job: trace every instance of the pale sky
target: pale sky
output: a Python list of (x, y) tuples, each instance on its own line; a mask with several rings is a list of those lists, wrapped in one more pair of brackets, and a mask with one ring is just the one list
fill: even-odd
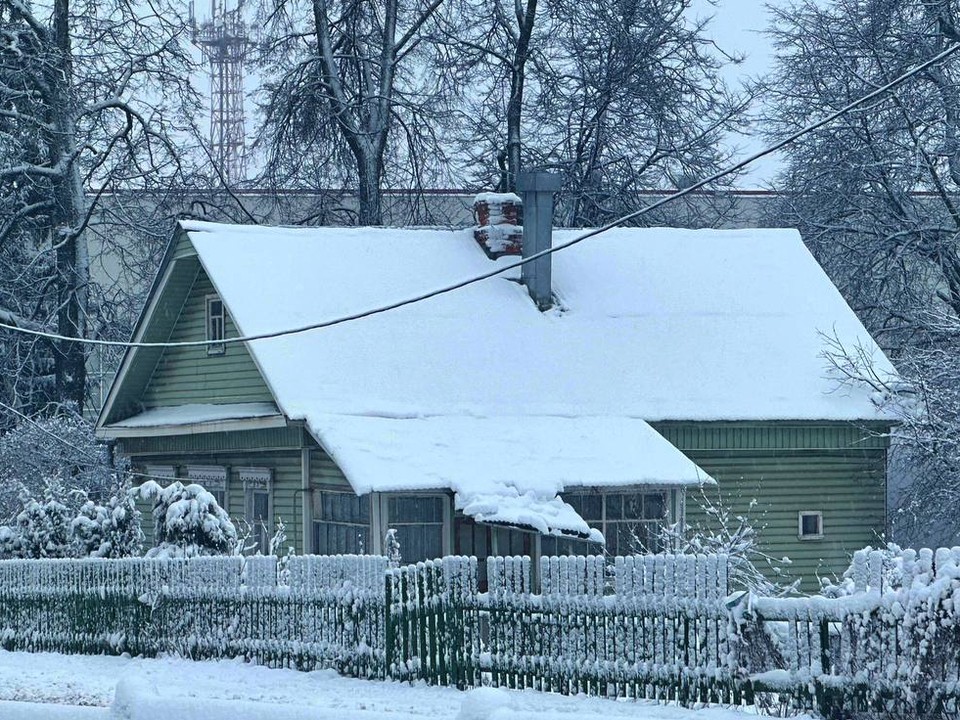
[[(709, 33), (724, 52), (742, 54), (746, 56), (743, 63), (728, 70), (727, 80), (733, 84), (739, 83), (742, 78), (762, 75), (769, 70), (772, 60), (772, 50), (769, 40), (763, 33), (769, 23), (770, 17), (766, 5), (786, 5), (785, 0), (772, 0), (768, 3), (757, 0), (718, 0), (715, 6), (706, 0), (693, 0), (692, 11), (700, 16), (714, 16), (709, 28)], [(756, 162), (737, 183), (744, 188), (765, 188), (777, 171), (778, 161), (772, 156)], [(741, 148), (736, 157), (739, 159), (763, 149), (764, 142), (756, 137), (744, 137), (734, 136), (730, 141)]]
[[(694, 15), (713, 17), (709, 31), (719, 47), (730, 53), (741, 53), (746, 56), (743, 64), (728, 69), (727, 80), (734, 85), (738, 84), (741, 78), (761, 75), (769, 69), (772, 51), (770, 44), (763, 32), (770, 18), (765, 5), (786, 5), (788, 0), (719, 0), (715, 3), (705, 0), (693, 0), (691, 10)], [(745, 188), (766, 188), (776, 172), (778, 163), (773, 157), (758, 161), (754, 168), (740, 178), (739, 186)], [(735, 159), (740, 159), (763, 148), (763, 142), (757, 137), (732, 136), (730, 142), (740, 148)], [(248, 100), (247, 107), (246, 128), (248, 135), (252, 134), (256, 120), (252, 101)], [(197, 11), (198, 19), (205, 19), (209, 12), (205, 0), (199, 0)], [(253, 90), (256, 83), (255, 75), (248, 67), (246, 84), (248, 92)], [(209, 91), (209, 78), (204, 78), (200, 85), (206, 95)], [(205, 110), (202, 126), (206, 128), (209, 110)], [(236, 1), (230, 0), (227, 4), (232, 8)]]

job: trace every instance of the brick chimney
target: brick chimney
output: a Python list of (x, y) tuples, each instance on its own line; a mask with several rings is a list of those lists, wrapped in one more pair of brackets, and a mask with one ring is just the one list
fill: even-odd
[[(553, 197), (563, 184), (560, 175), (544, 172), (519, 173), (517, 180), (517, 186), (521, 193), (524, 210), (524, 225), (522, 239), (522, 256), (526, 258), (552, 247), (553, 213), (554, 206)], [(527, 286), (529, 294), (541, 311), (552, 307), (552, 255), (547, 255), (522, 266), (521, 271), (521, 281)]]
[(474, 237), (489, 257), (493, 259), (506, 255), (521, 255), (523, 230), (519, 225), (521, 210), (521, 198), (512, 193), (481, 193), (476, 196), (473, 205), (477, 226), (474, 230)]

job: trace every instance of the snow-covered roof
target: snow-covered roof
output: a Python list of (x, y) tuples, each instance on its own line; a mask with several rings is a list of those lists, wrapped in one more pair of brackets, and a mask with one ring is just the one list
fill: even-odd
[(173, 426), (268, 417), (279, 415), (277, 407), (271, 403), (258, 402), (253, 403), (219, 404), (189, 404), (152, 408), (123, 420), (110, 424), (116, 428), (143, 428)]
[[(880, 372), (895, 372), (793, 230), (706, 231), (621, 228), (553, 255), (553, 281), (560, 308), (541, 314), (518, 282), (519, 270), (415, 305), (322, 330), (248, 344), (282, 411), (291, 419), (303, 419), (338, 461), (358, 492), (398, 483), (401, 476), (419, 487), (425, 480), (455, 489), (482, 476), (486, 467), (524, 469), (512, 475), (517, 493), (543, 489), (523, 484), (532, 465), (558, 485), (599, 485), (628, 467), (643, 475), (652, 457), (683, 456), (657, 434), (662, 451), (647, 456), (637, 448), (647, 432), (642, 420), (886, 420), (866, 389), (840, 385), (823, 360), (824, 333), (873, 357)], [(336, 318), (412, 296), (490, 270), (493, 263), (474, 242), (471, 231), (237, 226), (184, 221), (202, 264), (243, 335), (251, 335)], [(662, 478), (663, 483), (696, 481), (695, 473)], [(523, 438), (536, 450), (516, 460)], [(555, 243), (571, 237), (574, 231), (557, 231)], [(598, 441), (606, 431), (625, 442)], [(400, 437), (410, 450), (396, 448)]]
[(313, 414), (306, 416), (311, 429), (323, 439), (324, 446), (352, 483), (357, 492), (448, 488), (454, 491), (455, 507), (480, 521), (529, 526), (545, 534), (590, 535), (588, 524), (568, 505), (555, 497), (560, 491), (583, 485), (595, 487), (641, 485), (679, 486), (714, 482), (708, 475), (642, 420), (619, 417), (570, 418), (520, 415), (491, 417), (476, 417), (452, 415), (406, 418)]

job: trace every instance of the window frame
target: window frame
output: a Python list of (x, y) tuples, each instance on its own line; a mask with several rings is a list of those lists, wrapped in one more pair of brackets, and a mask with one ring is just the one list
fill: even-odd
[[(221, 297), (217, 293), (205, 295), (205, 335), (208, 342), (220, 340), (221, 341), (226, 338), (226, 309)], [(226, 347), (225, 343), (220, 342), (215, 344), (210, 344), (206, 346), (206, 354), (209, 356), (217, 356), (225, 354)], [(220, 337), (215, 337), (214, 327), (213, 323), (215, 319), (219, 319), (219, 323)], [(220, 307), (219, 315), (214, 315), (211, 307), (214, 302), (218, 302)]]
[[(451, 554), (454, 540), (453, 533), (453, 520), (452, 497), (449, 493), (425, 490), (404, 492), (382, 493), (380, 497), (380, 508), (381, 526), (383, 534), (390, 529), (398, 529), (398, 526), (439, 525), (441, 529), (441, 552), (439, 557), (443, 557)], [(441, 522), (433, 521), (428, 523), (418, 522), (395, 522), (390, 513), (390, 501), (395, 499), (416, 498), (438, 498), (441, 502)], [(413, 561), (404, 556), (403, 560), (405, 564)], [(401, 540), (401, 555), (404, 551), (403, 544)]]
[(171, 464), (145, 463), (142, 467), (142, 473), (147, 476), (139, 478), (144, 482), (150, 480), (157, 482), (161, 487), (165, 487), (177, 480), (177, 465)]
[[(574, 486), (559, 495), (564, 502), (572, 505), (567, 498), (576, 495), (600, 498), (600, 519), (583, 517), (590, 527), (599, 530), (606, 540), (601, 553), (612, 556), (628, 554), (619, 545), (618, 538), (616, 553), (609, 550), (611, 537), (608, 533), (616, 526), (634, 524), (642, 525), (665, 524), (669, 523), (676, 512), (676, 500), (672, 493), (676, 488), (660, 486), (594, 488), (582, 486)], [(663, 504), (663, 515), (658, 518), (645, 518), (645, 500), (641, 506), (640, 517), (627, 519), (623, 503), (619, 519), (611, 517), (609, 511), (609, 498), (616, 495), (623, 497), (632, 495), (637, 496), (659, 495)], [(662, 552), (663, 548), (648, 550), (648, 552)], [(586, 541), (582, 541), (589, 548), (592, 544)], [(574, 507), (580, 515), (580, 510)], [(570, 545), (571, 550), (576, 545)]]
[[(823, 511), (806, 510), (802, 510), (798, 512), (798, 518), (797, 535), (799, 540), (803, 541), (820, 540), (824, 538)], [(804, 519), (808, 517), (815, 517), (817, 520), (817, 533), (805, 533), (803, 526)]]
[(227, 511), (228, 493), (228, 482), (229, 472), (225, 466), (203, 465), (186, 465), (185, 470), (186, 476), (182, 479), (189, 480), (188, 484), (194, 483), (200, 485), (214, 496), (221, 508)]
[[(275, 531), (274, 526), (274, 507), (273, 472), (271, 468), (263, 467), (239, 467), (234, 470), (244, 493), (244, 519), (252, 530), (257, 542), (256, 550), (264, 555), (268, 554), (270, 541)], [(258, 525), (254, 513), (256, 498), (257, 494), (265, 494), (267, 501), (267, 513), (266, 522)]]
[[(320, 555), (320, 540), (318, 526), (334, 526), (366, 530), (366, 542), (360, 554), (368, 555), (374, 553), (374, 536), (373, 532), (374, 524), (373, 514), (374, 510), (373, 493), (358, 495), (349, 489), (325, 487), (316, 487), (312, 489), (311, 508), (312, 512), (311, 533), (311, 541), (314, 545), (313, 549), (316, 554)], [(324, 512), (324, 494), (331, 495), (347, 495), (361, 502), (367, 503), (367, 523), (336, 520), (327, 518)], [(337, 551), (332, 555), (356, 554)]]

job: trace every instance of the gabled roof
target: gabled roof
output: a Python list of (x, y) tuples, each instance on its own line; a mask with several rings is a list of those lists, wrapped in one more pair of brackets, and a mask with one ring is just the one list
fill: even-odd
[[(561, 308), (540, 314), (517, 281), (517, 271), (415, 305), (323, 330), (249, 344), (284, 412), (298, 419), (315, 413), (386, 417), (449, 415), (500, 416), (624, 417), (648, 420), (887, 420), (867, 388), (844, 386), (829, 373), (824, 334), (873, 357), (878, 371), (895, 377), (895, 371), (793, 230), (710, 231), (620, 228), (553, 255), (554, 288)], [(335, 318), (417, 294), (491, 269), (491, 263), (466, 231), (318, 228), (272, 228), (185, 222), (201, 262), (245, 335)], [(557, 231), (555, 242), (572, 236), (573, 231)]]
[[(789, 230), (705, 231), (624, 229), (613, 231), (552, 256), (557, 309), (541, 314), (529, 299), (516, 271), (415, 305), (326, 329), (247, 343), (249, 350), (285, 417), (303, 421), (358, 491), (442, 488), (455, 490), (458, 507), (480, 519), (531, 525), (546, 532), (589, 533), (586, 523), (554, 496), (568, 487), (656, 483), (674, 486), (712, 480), (648, 425), (646, 421), (695, 420), (889, 421), (866, 388), (844, 386), (829, 373), (824, 335), (875, 358), (877, 371), (895, 377), (895, 371), (806, 249), (797, 233)], [(249, 336), (340, 317), (392, 302), (491, 270), (492, 263), (466, 231), (236, 226), (189, 221), (180, 223), (241, 334)], [(555, 243), (572, 236), (572, 231), (557, 231)]]

